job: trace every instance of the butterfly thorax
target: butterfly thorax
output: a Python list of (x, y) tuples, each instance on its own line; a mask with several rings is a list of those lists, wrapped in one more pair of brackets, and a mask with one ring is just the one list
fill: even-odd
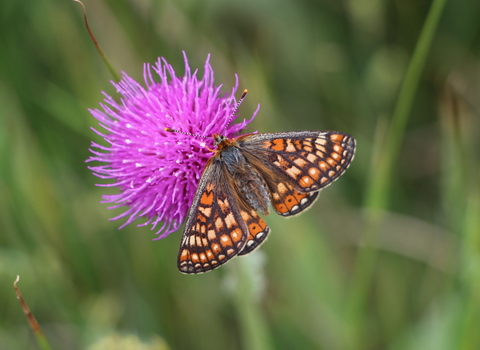
[(238, 194), (237, 198), (244, 207), (250, 207), (264, 214), (269, 214), (268, 210), (270, 203), (270, 192), (264, 179), (260, 173), (247, 161), (239, 144), (236, 139), (230, 139), (224, 136), (214, 135), (215, 143), (217, 147), (214, 158), (214, 161), (222, 164), (231, 176), (232, 184)]

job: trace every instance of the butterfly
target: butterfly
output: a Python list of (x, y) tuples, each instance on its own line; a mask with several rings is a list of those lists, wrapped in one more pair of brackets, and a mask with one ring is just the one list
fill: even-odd
[[(187, 274), (195, 274), (207, 272), (220, 266), (236, 256), (241, 256), (252, 252), (264, 242), (270, 232), (269, 227), (257, 212), (267, 215), (271, 204), (276, 213), (285, 217), (295, 216), (309, 208), (316, 200), (320, 190), (331, 184), (335, 180), (346, 170), (354, 157), (355, 147), (355, 139), (348, 134), (330, 131), (294, 131), (290, 132), (250, 134), (231, 139), (219, 134), (213, 135), (216, 149), (204, 168), (198, 187), (188, 214), (181, 241), (177, 264), (180, 272)], [(245, 90), (237, 106), (241, 103), (246, 94)]]

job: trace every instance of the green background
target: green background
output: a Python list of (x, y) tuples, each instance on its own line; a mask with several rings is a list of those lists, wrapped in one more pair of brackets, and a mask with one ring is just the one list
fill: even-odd
[(19, 286), (53, 349), (422, 349), (480, 349), (480, 2), (476, 0), (451, 1), (387, 0), (232, 0), (109, 0), (85, 0), (92, 29), (115, 68), (142, 82), (143, 62), (153, 63), (162, 55), (183, 75), (183, 50), (187, 53), (192, 68), (202, 68), (209, 52), (217, 83), (229, 91), (238, 73), (241, 87), (250, 91), (239, 113), (248, 118), (260, 102), (261, 109), (251, 128), (260, 132), (299, 130), (339, 130), (357, 138), (357, 155), (345, 175), (322, 193), (317, 203), (306, 214), (287, 220), (274, 214), (266, 219), (273, 232), (261, 250), (204, 275), (184, 276), (176, 270), (180, 231), (158, 242), (149, 227), (116, 229), (121, 223), (108, 220), (122, 211), (107, 210), (99, 201), (106, 190), (95, 186), (98, 181), (85, 166), (91, 140), (102, 142), (89, 128), (98, 124), (86, 108), (97, 108), (104, 91), (112, 95), (111, 77), (84, 28), (81, 6), (73, 1), (26, 1), (4, 0), (0, 2), (0, 349), (34, 349), (38, 346), (14, 293), (13, 280), (20, 274)]

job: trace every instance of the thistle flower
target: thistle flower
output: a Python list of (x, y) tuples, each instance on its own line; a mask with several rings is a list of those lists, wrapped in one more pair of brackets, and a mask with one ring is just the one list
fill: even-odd
[[(249, 121), (244, 120), (239, 123), (227, 125), (236, 105), (235, 93), (238, 86), (238, 76), (230, 94), (221, 94), (222, 85), (214, 86), (214, 73), (210, 65), (208, 55), (204, 68), (203, 78), (199, 79), (196, 71), (191, 73), (185, 53), (185, 76), (177, 77), (173, 68), (163, 57), (153, 66), (146, 64), (143, 69), (146, 89), (123, 72), (121, 82), (113, 84), (121, 97), (120, 102), (104, 93), (106, 97), (101, 109), (90, 110), (91, 114), (100, 121), (99, 125), (107, 132), (93, 131), (104, 138), (109, 146), (103, 146), (94, 142), (90, 150), (93, 154), (86, 162), (97, 161), (107, 164), (89, 167), (95, 175), (102, 179), (114, 179), (113, 183), (97, 185), (108, 187), (118, 187), (121, 193), (113, 195), (103, 195), (103, 203), (115, 203), (109, 209), (127, 207), (126, 211), (111, 220), (128, 217), (121, 228), (142, 217), (147, 221), (137, 226), (151, 225), (157, 231), (158, 239), (165, 237), (179, 228), (189, 209), (206, 162), (212, 156), (213, 140), (176, 133), (166, 132), (165, 127), (198, 135), (210, 136), (217, 132), (231, 138), (242, 129), (255, 117), (257, 110)], [(154, 81), (154, 75), (161, 77), (159, 82)]]

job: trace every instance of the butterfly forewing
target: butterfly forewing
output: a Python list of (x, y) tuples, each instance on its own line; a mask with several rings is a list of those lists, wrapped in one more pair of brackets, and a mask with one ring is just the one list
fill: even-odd
[(248, 232), (247, 225), (240, 212), (232, 187), (228, 181), (227, 174), (221, 165), (210, 162), (205, 169), (188, 215), (188, 217), (183, 234), (178, 259), (178, 269), (184, 273), (203, 273), (222, 265), (235, 256), (242, 250), (247, 240)]
[(290, 183), (296, 191), (302, 193), (315, 192), (329, 185), (345, 171), (353, 158), (355, 149), (355, 140), (349, 135), (337, 132), (306, 131), (298, 132), (270, 133), (247, 135), (239, 138), (238, 141), (244, 151), (257, 159), (259, 164), (268, 169), (276, 177)]

